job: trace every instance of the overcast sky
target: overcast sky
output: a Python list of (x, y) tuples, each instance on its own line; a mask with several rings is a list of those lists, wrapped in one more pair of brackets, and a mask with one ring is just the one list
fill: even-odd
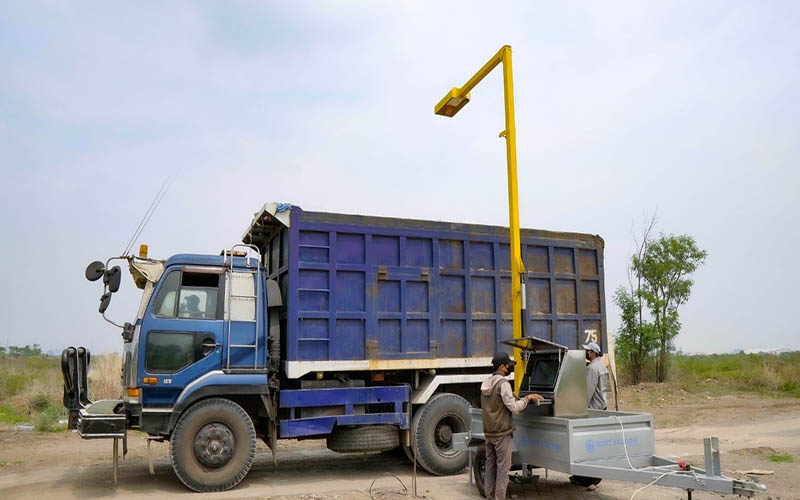
[[(450, 88), (461, 84), (504, 43), (513, 46), (521, 222), (526, 227), (600, 234), (604, 238), (609, 331), (617, 328), (619, 311), (609, 303), (614, 288), (626, 282), (625, 266), (632, 247), (631, 227), (657, 209), (661, 232), (691, 234), (710, 256), (696, 275), (692, 298), (680, 311), (683, 328), (676, 344), (687, 352), (727, 351), (736, 348), (800, 347), (798, 323), (800, 229), (797, 191), (800, 186), (800, 3), (796, 2), (523, 2), (485, 10), (485, 2), (260, 2), (3, 2), (0, 6), (0, 167), (3, 189), (0, 222), (2, 344), (38, 343), (50, 350), (83, 343), (99, 352), (120, 350), (120, 334), (96, 313), (101, 287), (82, 278), (87, 262), (120, 254), (150, 201), (168, 175), (178, 177), (140, 239), (158, 259), (180, 252), (215, 253), (239, 240), (254, 211), (267, 201), (285, 201), (313, 210), (506, 225), (507, 206), (501, 74), (498, 70), (472, 92), (472, 102), (453, 120), (433, 115), (432, 107)], [(108, 315), (122, 322), (133, 318), (139, 294), (126, 274), (122, 290), (114, 299)]]

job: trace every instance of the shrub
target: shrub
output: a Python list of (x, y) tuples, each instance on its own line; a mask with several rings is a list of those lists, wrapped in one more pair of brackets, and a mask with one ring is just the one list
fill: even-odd
[(60, 409), (51, 405), (43, 409), (36, 420), (35, 427), (36, 430), (42, 432), (55, 432), (65, 430), (67, 425), (58, 423), (60, 418), (65, 418), (66, 414), (64, 408)]
[(30, 413), (39, 413), (46, 409), (47, 407), (52, 405), (49, 395), (44, 392), (38, 392), (29, 397), (26, 407), (27, 405)]

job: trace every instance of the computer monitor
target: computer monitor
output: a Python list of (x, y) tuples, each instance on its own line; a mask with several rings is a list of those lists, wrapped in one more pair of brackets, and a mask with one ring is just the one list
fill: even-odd
[(551, 391), (554, 386), (559, 372), (559, 359), (538, 359), (533, 366), (529, 380), (529, 388), (550, 388)]

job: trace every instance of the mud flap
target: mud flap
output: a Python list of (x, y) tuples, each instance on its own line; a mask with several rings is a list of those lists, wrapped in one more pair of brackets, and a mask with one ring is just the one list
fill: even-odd
[(261, 398), (266, 410), (268, 416), (267, 427), (267, 444), (272, 453), (273, 463), (277, 468), (278, 463), (277, 460), (277, 428), (278, 430), (277, 416), (274, 405), (270, 396), (269, 395), (261, 394)]

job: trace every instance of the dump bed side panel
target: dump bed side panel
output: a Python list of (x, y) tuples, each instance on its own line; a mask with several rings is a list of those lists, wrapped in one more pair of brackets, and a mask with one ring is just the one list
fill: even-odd
[[(403, 360), (440, 360), (444, 366), (453, 366), (453, 359), (488, 359), (512, 334), (508, 232), (505, 228), (450, 223), (305, 212), (293, 206), (290, 225), (273, 244), (268, 273), (278, 279), (285, 296), (284, 360), (291, 361)], [(606, 329), (603, 278), (603, 241), (596, 236), (523, 229), (523, 258), (528, 274), (528, 313), (525, 333), (575, 348), (591, 339), (606, 349)]]

